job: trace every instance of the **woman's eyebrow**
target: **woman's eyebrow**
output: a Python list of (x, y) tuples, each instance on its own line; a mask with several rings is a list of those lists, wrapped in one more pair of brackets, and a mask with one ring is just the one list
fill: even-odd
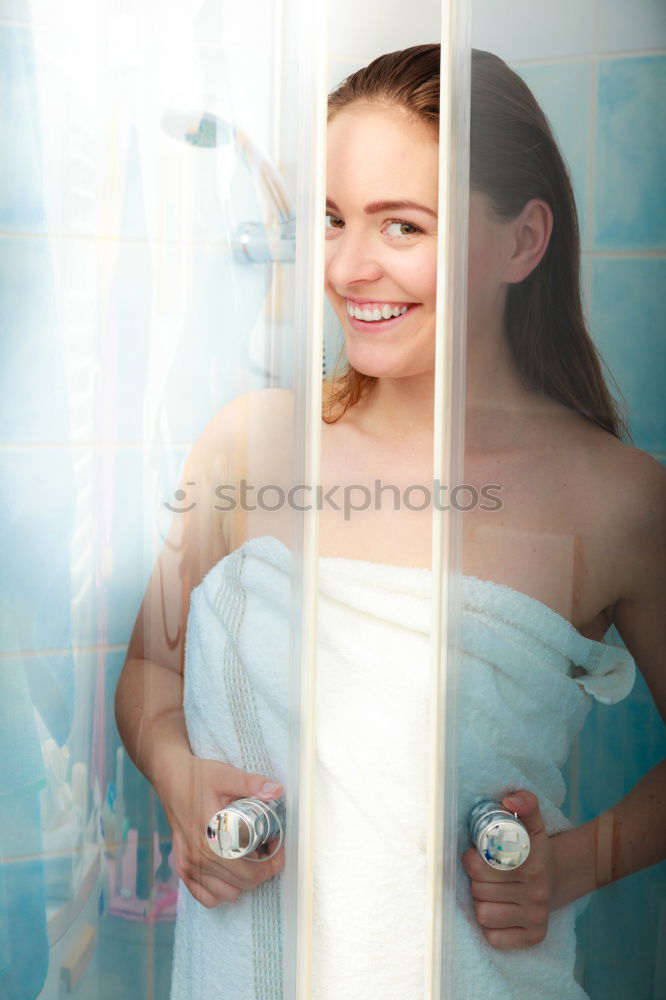
[[(368, 215), (388, 211), (395, 211), (405, 209), (420, 210), (437, 219), (437, 213), (431, 209), (418, 203), (410, 200), (386, 200), (371, 203), (365, 206), (364, 211)], [(326, 203), (326, 208), (330, 208), (336, 212), (340, 212), (340, 210), (333, 200), (327, 198)]]

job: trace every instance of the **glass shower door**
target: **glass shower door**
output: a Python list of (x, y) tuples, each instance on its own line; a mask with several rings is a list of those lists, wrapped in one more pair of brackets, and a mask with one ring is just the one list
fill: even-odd
[[(303, 512), (284, 500), (283, 485), (304, 479), (307, 365), (321, 378), (322, 350), (304, 336), (314, 308), (295, 288), (310, 287), (313, 94), (322, 103), (326, 86), (316, 84), (325, 62), (317, 12), (301, 4), (263, 3), (246, 10), (224, 3), (99, 3), (1, 5), (3, 130), (10, 153), (4, 162), (2, 207), (4, 354), (3, 439), (5, 527), (1, 707), (7, 752), (2, 768), (0, 995), (7, 997), (169, 996), (179, 875), (169, 815), (122, 745), (114, 718), (114, 698), (145, 589), (140, 652), (173, 668), (171, 681), (146, 668), (135, 689), (149, 713), (182, 667), (189, 595), (211, 570), (237, 577), (273, 557), (284, 615), (272, 649), (254, 650), (279, 690), (280, 737), (261, 734), (261, 698), (253, 702), (228, 646), (218, 681), (233, 704), (233, 723), (205, 753), (243, 770), (280, 778), (289, 787), (289, 823), (297, 828), (298, 728), (301, 611), (311, 590), (301, 559)], [(284, 969), (294, 969), (296, 889), (287, 885), (282, 910), (276, 880), (244, 899), (251, 952), (252, 926), (265, 951), (246, 981), (260, 995), (283, 995), (282, 918), (287, 920)], [(226, 611), (238, 625), (242, 606), (232, 601)], [(226, 936), (233, 964), (241, 937)], [(297, 852), (297, 834), (286, 845)], [(207, 972), (218, 983), (219, 966)]]
[[(463, 552), (466, 573), (495, 580), (510, 590), (468, 581), (469, 601), (482, 610), (485, 595), (505, 617), (511, 610), (532, 623), (538, 664), (561, 663), (554, 651), (567, 652), (574, 665), (568, 669), (584, 695), (574, 697), (554, 672), (538, 697), (520, 674), (502, 692), (508, 709), (516, 714), (502, 739), (520, 763), (513, 779), (536, 791), (542, 774), (541, 813), (549, 833), (582, 828), (588, 853), (588, 891), (570, 904), (576, 916), (575, 982), (558, 984), (559, 996), (621, 997), (662, 995), (664, 865), (657, 845), (659, 818), (636, 796), (629, 808), (618, 805), (643, 778), (643, 796), (658, 802), (664, 787), (657, 765), (664, 755), (664, 734), (650, 662), (655, 662), (656, 624), (638, 630), (629, 615), (630, 600), (616, 600), (629, 577), (647, 577), (650, 560), (638, 561), (631, 544), (623, 551), (622, 540), (650, 499), (664, 451), (663, 407), (657, 371), (663, 368), (663, 341), (656, 318), (666, 233), (663, 211), (656, 210), (663, 154), (654, 137), (653, 122), (663, 108), (663, 20), (651, 6), (578, 5), (575, 18), (547, 4), (499, 5), (477, 1), (473, 7), (472, 46), (500, 56), (530, 88), (552, 127), (570, 175), (580, 223), (581, 260), (563, 295), (562, 274), (549, 271), (549, 313), (559, 314), (556, 329), (542, 328), (534, 341), (521, 340), (520, 317), (530, 308), (517, 283), (510, 288), (508, 310), (516, 356), (535, 359), (550, 337), (567, 368), (557, 385), (557, 359), (542, 365), (551, 396), (588, 418), (572, 425), (564, 409), (530, 410), (530, 421), (520, 424), (509, 411), (489, 416), (498, 381), (484, 400), (468, 391), (466, 482), (489, 473), (483, 459), (483, 427), (487, 450), (504, 439), (494, 482), (522, 481), (524, 490), (505, 490), (502, 509), (475, 525)], [(592, 379), (589, 357), (599, 351), (603, 376), (621, 415), (626, 404), (630, 437), (610, 418), (601, 432), (601, 395), (585, 410), (585, 379)], [(475, 125), (472, 110), (472, 186), (504, 186), (503, 159), (483, 164), (482, 119)], [(645, 869), (614, 883), (631, 853), (631, 819), (645, 807), (645, 825), (638, 838), (653, 849), (644, 853)], [(565, 257), (558, 233), (572, 231), (560, 188), (550, 240), (561, 262)], [(568, 330), (587, 328), (593, 347), (573, 358)], [(548, 940), (534, 949), (537, 954), (561, 935), (562, 908), (550, 914)], [(575, 302), (573, 288), (579, 277), (583, 304), (579, 318), (565, 317), (561, 304)], [(632, 474), (629, 454), (613, 442), (614, 434), (646, 453)], [(632, 500), (609, 527), (609, 511), (633, 482)], [(545, 962), (530, 981), (531, 996), (549, 995), (550, 984), (540, 979)], [(533, 142), (525, 133), (515, 138), (532, 170)], [(517, 728), (523, 698), (536, 728)], [(515, 650), (505, 669), (509, 678), (522, 656)], [(515, 976), (530, 958), (514, 953)], [(513, 974), (511, 951), (497, 958)], [(542, 199), (545, 191), (534, 183), (528, 197)], [(519, 470), (519, 444), (530, 460)], [(512, 189), (507, 185), (498, 197), (507, 205)], [(658, 546), (659, 524), (651, 527), (653, 546)], [(653, 594), (643, 594), (646, 619)], [(526, 485), (541, 482), (539, 499)], [(494, 113), (499, 130), (506, 123), (500, 111)], [(468, 326), (468, 359), (474, 347)]]

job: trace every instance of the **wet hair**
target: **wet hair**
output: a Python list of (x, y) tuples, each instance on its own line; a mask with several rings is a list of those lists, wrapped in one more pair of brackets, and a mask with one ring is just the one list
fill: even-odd
[[(508, 285), (503, 328), (524, 386), (543, 392), (621, 439), (630, 439), (626, 419), (608, 389), (603, 372), (605, 365), (587, 329), (582, 306), (580, 282), (580, 239), (578, 217), (570, 176), (548, 120), (525, 81), (502, 60), (490, 52), (471, 49), (470, 152), (470, 189), (487, 195), (494, 216), (501, 221), (515, 220), (530, 199), (542, 199), (551, 207), (554, 223), (548, 246), (539, 264), (521, 282)], [(440, 44), (427, 44), (383, 55), (349, 76), (328, 96), (328, 120), (355, 102), (399, 110), (411, 120), (429, 127), (436, 142), (439, 134)], [(357, 371), (347, 361), (345, 370), (326, 382), (324, 420), (334, 422), (367, 391), (377, 378)], [(332, 419), (333, 407), (342, 408)]]

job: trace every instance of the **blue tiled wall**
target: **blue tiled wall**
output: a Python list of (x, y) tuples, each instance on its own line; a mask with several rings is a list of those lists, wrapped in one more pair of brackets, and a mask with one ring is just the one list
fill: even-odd
[(666, 453), (666, 412), (663, 389), (666, 373), (666, 354), (664, 330), (666, 235), (666, 202), (663, 179), (666, 175), (666, 55), (658, 53), (624, 58), (582, 57), (531, 65), (513, 65), (534, 92), (550, 120), (571, 171), (581, 222), (585, 302), (591, 333), (628, 403), (632, 438), (636, 446), (663, 460)]
[[(633, 444), (661, 461), (666, 461), (666, 329), (666, 198), (664, 188), (666, 173), (666, 55), (660, 52), (606, 58), (591, 55), (527, 65), (518, 61), (513, 65), (532, 89), (552, 123), (571, 172), (581, 219), (584, 298), (591, 334), (627, 403)], [(593, 1000), (604, 997), (650, 1000), (659, 994), (657, 959), (661, 945), (658, 934), (666, 899), (666, 863), (596, 892), (576, 926), (584, 986)], [(564, 807), (575, 823), (586, 822), (617, 803), (666, 753), (664, 726), (641, 674), (628, 700), (610, 708), (595, 703), (566, 772), (569, 795)], [(606, 640), (623, 645), (614, 628)]]
[[(666, 225), (664, 119), (666, 55), (648, 49), (664, 17), (664, 5), (647, 1), (628, 8), (624, 0), (606, 0), (595, 20), (593, 4), (560, 3), (557, 43), (578, 32), (576, 48), (558, 60), (545, 48), (555, 35), (539, 28), (532, 0), (523, 0), (512, 7), (523, 12), (528, 56), (543, 63), (512, 60), (543, 105), (556, 130), (571, 169), (582, 221), (586, 302), (592, 333), (629, 403), (631, 429), (636, 445), (666, 462), (666, 424), (663, 405)], [(0, 349), (0, 469), (3, 484), (2, 523), (3, 578), (0, 589), (3, 670), (12, 671), (17, 687), (22, 652), (27, 648), (69, 701), (73, 697), (69, 610), (72, 600), (70, 558), (76, 497), (72, 484), (76, 450), (71, 448), (67, 388), (56, 303), (52, 240), (71, 237), (59, 228), (46, 232), (36, 78), (27, 0), (0, 0), (0, 306), (2, 337)], [(125, 184), (116, 261), (109, 290), (110, 312), (100, 315), (94, 390), (105, 403), (89, 439), (98, 446), (99, 476), (110, 472), (112, 515), (98, 530), (110, 542), (111, 568), (102, 590), (106, 620), (101, 637), (93, 612), (90, 630), (76, 636), (83, 645), (105, 644), (118, 662), (145, 582), (137, 576), (137, 555), (142, 545), (141, 498), (143, 394), (149, 356), (148, 329), (155, 293), (138, 161), (137, 136), (132, 136), (123, 175)], [(232, 327), (238, 344), (257, 317), (266, 289), (249, 275), (230, 277), (227, 250), (202, 246), (193, 270), (197, 276), (181, 359), (170, 382), (170, 423), (182, 443), (195, 436), (210, 409), (211, 398), (196, 391), (204, 382), (197, 367), (198, 350), (229, 371), (238, 358), (214, 345)], [(649, 872), (601, 893), (581, 919), (581, 940), (586, 951), (587, 987), (592, 997), (651, 998), (658, 906), (665, 893), (663, 878)], [(580, 785), (592, 790), (579, 800), (580, 822), (614, 803), (663, 754), (663, 729), (641, 678), (627, 704), (610, 709), (595, 704), (579, 747)], [(200, 205), (202, 232), (209, 237), (226, 222), (218, 203)], [(17, 716), (36, 774), (39, 768), (34, 735)], [(609, 748), (604, 781), (598, 781), (599, 747)], [(95, 251), (93, 233), (84, 246), (89, 258)], [(52, 204), (51, 220), (63, 221)], [(182, 453), (174, 449), (174, 468)]]
[[(105, 747), (91, 752), (110, 776), (118, 737), (113, 719), (113, 692), (96, 689), (97, 659), (108, 655), (119, 670), (154, 556), (149, 545), (161, 500), (146, 489), (146, 470), (158, 469), (163, 499), (171, 499), (187, 447), (222, 403), (245, 361), (248, 332), (260, 318), (271, 274), (268, 267), (233, 267), (226, 239), (231, 223), (262, 216), (257, 191), (246, 168), (238, 166), (232, 178), (233, 207), (220, 199), (212, 160), (209, 186), (187, 194), (198, 232), (195, 245), (151, 238), (145, 206), (147, 164), (139, 162), (137, 129), (123, 119), (130, 133), (125, 156), (116, 131), (108, 141), (118, 145), (95, 162), (94, 131), (80, 132), (84, 117), (74, 105), (63, 112), (63, 153), (72, 163), (44, 163), (40, 117), (49, 98), (40, 82), (28, 3), (0, 0), (0, 318), (0, 547), (3, 555), (0, 583), (0, 699), (4, 717), (0, 805), (13, 802), (29, 786), (37, 792), (43, 783), (41, 744), (34, 707), (57, 744), (68, 744), (71, 761), (90, 761), (93, 731)], [(75, 996), (165, 997), (170, 968), (170, 930), (157, 928), (165, 947), (151, 951), (154, 929), (114, 918), (99, 923), (100, 981), (83, 983)], [(0, 863), (0, 994), (8, 1000), (33, 1000), (47, 968), (57, 982), (61, 957), (49, 962), (49, 947), (42, 932), (27, 937), (20, 958), (9, 962), (7, 924), (22, 905)], [(159, 334), (167, 326), (179, 336), (156, 427), (145, 418), (150, 367), (163, 360)], [(165, 310), (164, 276), (166, 259), (183, 283), (183, 314), (154, 317)], [(35, 878), (43, 882), (40, 823), (33, 822), (29, 841), (19, 826), (8, 834), (34, 851)], [(118, 213), (97, 211), (96, 190), (113, 158), (118, 177), (109, 191)], [(105, 725), (94, 731), (93, 712), (105, 698)], [(147, 969), (153, 956), (159, 964), (154, 994), (149, 987)], [(73, 198), (92, 206), (89, 216), (70, 211)], [(43, 921), (44, 887), (31, 895)], [(6, 830), (0, 832), (0, 859), (9, 857)], [(15, 810), (16, 824), (26, 822), (27, 811)], [(54, 14), (53, 31), (67, 31)], [(175, 209), (165, 195), (164, 216)], [(131, 968), (120, 958), (133, 953)]]

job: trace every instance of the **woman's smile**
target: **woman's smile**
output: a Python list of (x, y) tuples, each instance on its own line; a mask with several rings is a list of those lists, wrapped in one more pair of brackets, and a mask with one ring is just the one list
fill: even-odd
[(347, 298), (346, 302), (349, 325), (355, 330), (366, 333), (378, 332), (395, 328), (400, 324), (419, 307), (419, 303), (405, 303), (401, 305), (396, 305), (373, 303), (357, 305)]

